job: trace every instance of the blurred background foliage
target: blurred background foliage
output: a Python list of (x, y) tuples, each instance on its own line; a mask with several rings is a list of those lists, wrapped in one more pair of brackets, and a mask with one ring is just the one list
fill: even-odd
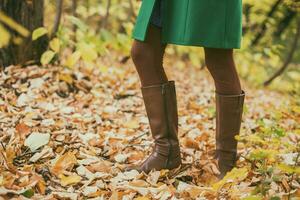
[[(104, 57), (111, 57), (111, 52), (117, 52), (121, 56), (118, 61), (125, 63), (130, 57), (130, 50), (132, 41), (131, 34), (141, 1), (131, 0), (74, 0), (70, 1), (56, 0), (44, 0), (44, 10), (40, 11), (44, 18), (44, 28), (32, 30), (35, 41), (46, 34), (49, 40), (48, 50), (42, 54), (40, 61), (42, 64), (55, 63), (71, 68), (80, 63), (89, 68), (98, 67), (106, 69), (100, 59)], [(239, 71), (243, 79), (255, 87), (267, 86), (273, 89), (298, 96), (300, 92), (300, 53), (299, 48), (300, 26), (299, 12), (300, 0), (243, 0), (243, 40), (242, 49), (236, 51), (236, 60)], [(178, 67), (196, 67), (200, 69), (204, 68), (205, 63), (202, 48), (170, 45), (167, 49), (167, 54), (181, 58)], [(20, 43), (20, 38), (25, 37), (21, 34), (9, 34), (8, 30), (12, 29), (17, 32), (15, 23), (9, 23), (5, 16), (5, 12), (0, 12), (0, 32), (2, 36), (0, 40), (0, 48), (7, 48), (8, 43)], [(25, 0), (29, 4), (35, 1)]]

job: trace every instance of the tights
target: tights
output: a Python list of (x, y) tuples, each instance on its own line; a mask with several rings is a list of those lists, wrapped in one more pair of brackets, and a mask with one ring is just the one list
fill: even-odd
[[(131, 52), (132, 59), (134, 63), (140, 78), (142, 86), (147, 86), (165, 83), (168, 81), (166, 74), (163, 67), (163, 59), (166, 45), (161, 43), (161, 29), (157, 27), (150, 24), (148, 30), (147, 36), (145, 41), (143, 42), (135, 40), (132, 47)], [(233, 49), (224, 49), (204, 48), (205, 54), (205, 59), (207, 67), (214, 80), (216, 92), (220, 94), (229, 95), (241, 94), (242, 92), (239, 78), (236, 69), (233, 57)]]
[(146, 86), (165, 83), (169, 81), (164, 70), (163, 65), (163, 59), (166, 45), (161, 43), (161, 31), (162, 30), (151, 24), (149, 24), (148, 33), (145, 42), (141, 42), (137, 40), (134, 41), (131, 51), (131, 55), (137, 71), (139, 75), (141, 82), (142, 86)]

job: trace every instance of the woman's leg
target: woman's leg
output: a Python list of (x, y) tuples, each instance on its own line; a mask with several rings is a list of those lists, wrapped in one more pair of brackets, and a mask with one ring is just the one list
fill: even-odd
[(219, 178), (223, 178), (235, 165), (237, 154), (237, 143), (235, 136), (239, 133), (241, 124), (244, 100), (245, 94), (242, 90), (233, 57), (233, 50), (205, 48), (205, 55), (207, 67), (213, 78), (215, 83), (216, 93), (215, 92), (216, 100), (216, 157), (218, 160), (219, 169), (221, 174), (220, 174)]
[(131, 169), (135, 169), (139, 171), (143, 171), (147, 173), (154, 169), (158, 170), (165, 169), (172, 169), (180, 166), (181, 162), (179, 143), (177, 135), (178, 131), (178, 118), (176, 97), (175, 82), (173, 81), (168, 81), (167, 77), (163, 68), (163, 57), (166, 45), (161, 44), (161, 29), (154, 26), (150, 25), (148, 32), (147, 38), (145, 42), (134, 41), (132, 49), (132, 58), (139, 75), (142, 85), (141, 89), (146, 110), (149, 121), (151, 132), (155, 145), (151, 154), (141, 165), (127, 168), (127, 170)]
[(161, 44), (161, 29), (151, 24), (149, 24), (148, 32), (147, 37), (145, 42), (141, 42), (137, 40), (134, 41), (131, 51), (131, 55), (137, 71), (139, 75), (142, 86), (154, 85), (168, 82), (166, 74), (163, 67), (163, 58), (166, 46), (165, 44)]
[(242, 90), (241, 89), (240, 81), (237, 72), (233, 56), (233, 50), (231, 49), (223, 49), (205, 48), (205, 58), (207, 67), (213, 78), (215, 83), (216, 91), (217, 93), (222, 94), (230, 94), (228, 95), (237, 94), (241, 94)]

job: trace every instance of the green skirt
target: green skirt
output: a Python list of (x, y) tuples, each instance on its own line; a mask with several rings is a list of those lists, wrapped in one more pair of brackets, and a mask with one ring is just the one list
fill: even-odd
[[(162, 43), (166, 43), (190, 46), (198, 46), (214, 48), (237, 49), (241, 47), (242, 31), (242, 0), (162, 0), (162, 7), (161, 15), (162, 19)], [(155, 7), (156, 0), (143, 0), (136, 22), (132, 35), (133, 38), (140, 41), (145, 41), (150, 20)]]

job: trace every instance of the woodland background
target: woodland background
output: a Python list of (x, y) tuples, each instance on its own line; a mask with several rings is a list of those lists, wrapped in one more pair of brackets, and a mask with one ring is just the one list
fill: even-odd
[(215, 176), (218, 172), (213, 156), (215, 111), (213, 97), (213, 84), (205, 68), (203, 52), (201, 48), (168, 45), (165, 65), (169, 77), (175, 80), (178, 86), (179, 116), (180, 120), (179, 126), (182, 149), (186, 164), (179, 170), (154, 172), (147, 176), (133, 171), (125, 174), (122, 170), (127, 163), (140, 162), (151, 149), (151, 142), (148, 124), (140, 94), (138, 77), (130, 58), (131, 34), (141, 1), (128, 0), (0, 0), (0, 160), (0, 199), (65, 199), (223, 199), (300, 199), (300, 97), (300, 53), (299, 49), (300, 31), (300, 0), (243, 0), (243, 42), (242, 49), (236, 51), (236, 62), (247, 94), (244, 121), (240, 137), (238, 167), (221, 181), (217, 182)]

